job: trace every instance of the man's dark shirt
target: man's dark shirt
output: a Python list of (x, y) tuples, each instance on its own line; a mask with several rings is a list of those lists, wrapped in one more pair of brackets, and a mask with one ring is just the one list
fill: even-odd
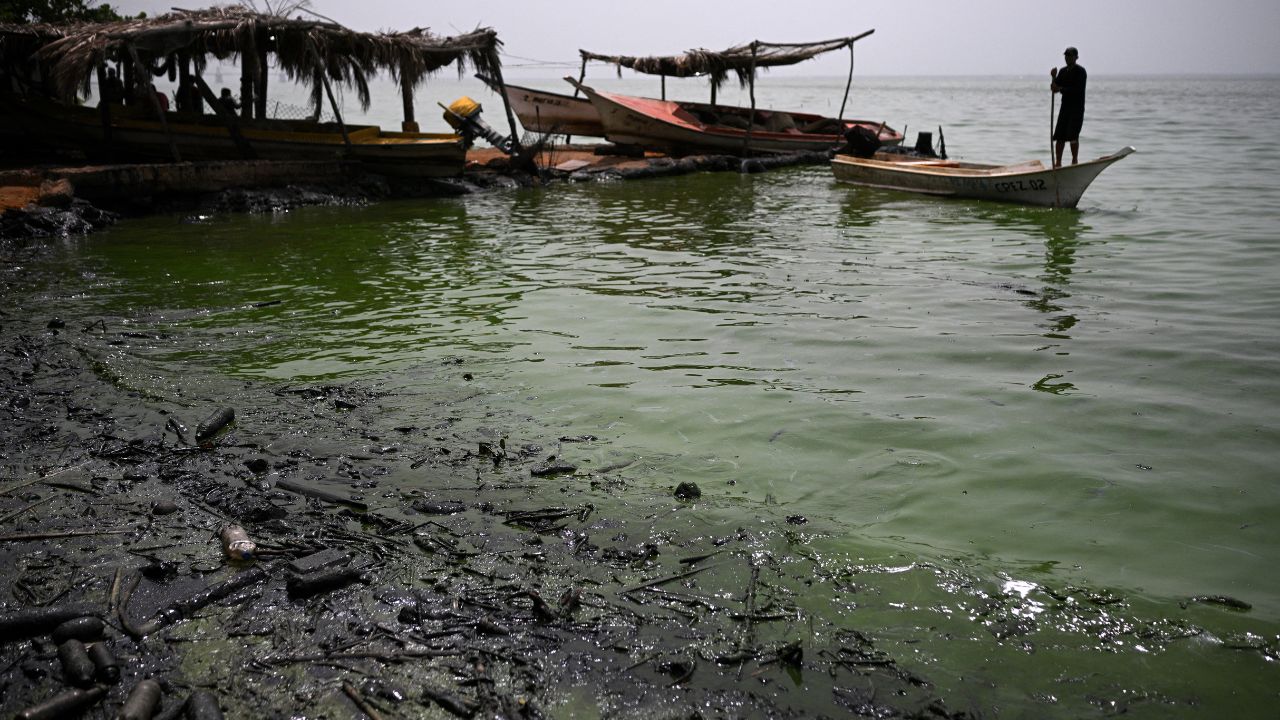
[(1082, 65), (1068, 65), (1060, 69), (1056, 77), (1056, 81), (1062, 98), (1062, 106), (1064, 110), (1069, 108), (1082, 114), (1085, 106), (1085, 93), (1087, 78), (1087, 74)]
[(1061, 106), (1052, 139), (1061, 142), (1073, 142), (1078, 141), (1083, 122), (1085, 103), (1085, 90), (1087, 75), (1083, 67), (1077, 64), (1063, 67), (1058, 71), (1055, 80), (1062, 98)]

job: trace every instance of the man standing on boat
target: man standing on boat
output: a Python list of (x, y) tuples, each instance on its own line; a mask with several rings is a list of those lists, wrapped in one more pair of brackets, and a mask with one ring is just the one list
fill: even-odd
[(1087, 74), (1084, 68), (1077, 63), (1078, 53), (1076, 47), (1068, 47), (1064, 52), (1066, 66), (1060, 69), (1055, 68), (1050, 71), (1052, 92), (1061, 93), (1062, 101), (1053, 137), (1055, 144), (1055, 154), (1054, 167), (1061, 167), (1065, 143), (1071, 143), (1072, 164), (1078, 163), (1079, 135), (1082, 126), (1085, 106), (1085, 94)]

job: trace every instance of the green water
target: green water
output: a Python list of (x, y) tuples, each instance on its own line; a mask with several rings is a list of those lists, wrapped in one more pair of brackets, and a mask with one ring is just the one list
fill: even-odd
[[(306, 209), (276, 216), (152, 217), (65, 244), (47, 262), (62, 276), (26, 308), (71, 317), (113, 317), (159, 339), (116, 347), (110, 361), (165, 396), (192, 374), (230, 384), (360, 380), (398, 394), (387, 427), (429, 410), (432, 395), (470, 393), (488, 410), (529, 417), (561, 434), (597, 434), (608, 449), (580, 451), (643, 459), (627, 471), (637, 493), (661, 494), (676, 479), (700, 484), (710, 525), (803, 514), (819, 537), (808, 551), (836, 577), (876, 589), (862, 594), (814, 593), (811, 608), (872, 633), (946, 690), (1010, 717), (1130, 712), (1146, 716), (1271, 717), (1280, 706), (1275, 655), (1280, 629), (1279, 429), (1280, 177), (1274, 171), (1280, 79), (1100, 78), (1091, 83), (1084, 157), (1132, 144), (1140, 151), (1101, 175), (1076, 212), (943, 200), (839, 186), (821, 165), (752, 176), (708, 174), (626, 183), (595, 183), (355, 208)], [(1038, 78), (874, 80), (857, 89), (858, 113), (928, 127), (944, 124), (951, 154), (978, 161), (1045, 157), (1049, 102)], [(842, 82), (786, 83), (776, 103), (811, 101)], [(1185, 602), (1202, 595), (1229, 596), (1252, 604), (1248, 612)], [(1003, 637), (992, 628), (1017, 617), (1037, 620), (1037, 632)], [(1078, 591), (1062, 610), (1045, 594)]]

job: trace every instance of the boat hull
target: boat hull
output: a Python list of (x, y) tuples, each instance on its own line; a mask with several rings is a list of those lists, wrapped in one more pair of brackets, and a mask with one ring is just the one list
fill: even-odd
[[(877, 132), (883, 145), (899, 144), (903, 136), (882, 123), (862, 120), (837, 120), (814, 115), (761, 109), (756, 111), (759, 118), (784, 117), (795, 126), (788, 130), (760, 130), (705, 124), (693, 113), (708, 110), (737, 113), (741, 108), (716, 107), (636, 97), (598, 91), (585, 85), (578, 85), (587, 95), (599, 114), (606, 138), (615, 144), (634, 145), (678, 154), (699, 153), (735, 154), (804, 152), (831, 150), (843, 141), (844, 132), (858, 125)], [(824, 125), (842, 131), (804, 132), (797, 128)]]
[[(155, 161), (172, 161), (171, 140), (183, 161), (202, 161), (244, 158), (241, 149), (229, 132), (214, 116), (185, 116), (176, 112), (166, 114), (167, 128), (156, 119), (119, 112), (112, 118), (109, 139), (96, 108), (71, 108), (43, 102), (25, 102), (6, 118), (7, 124), (19, 127), (31, 139), (59, 148), (81, 151), (92, 159)], [(263, 123), (244, 123), (239, 130), (257, 160), (345, 160), (358, 162), (365, 171), (400, 177), (443, 177), (460, 175), (465, 165), (465, 148), (461, 137), (451, 134), (386, 132), (374, 126), (347, 126), (348, 144), (337, 125), (274, 120)]]
[(546, 134), (558, 134), (597, 137), (605, 137), (599, 114), (587, 98), (577, 97), (518, 86), (505, 85), (506, 97), (513, 112), (526, 130)]
[(1074, 208), (1095, 178), (1106, 168), (1135, 151), (1131, 146), (1114, 153), (1088, 162), (1047, 169), (1039, 161), (1003, 166), (895, 157), (879, 154), (873, 158), (860, 158), (838, 154), (831, 162), (833, 174), (838, 181), (864, 186), (935, 195), (988, 200), (1051, 207)]

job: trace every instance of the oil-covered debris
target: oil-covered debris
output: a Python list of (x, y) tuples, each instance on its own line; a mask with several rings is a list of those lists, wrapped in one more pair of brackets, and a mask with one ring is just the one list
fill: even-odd
[(88, 234), (115, 224), (120, 219), (118, 214), (97, 208), (85, 200), (74, 199), (64, 206), (54, 207), (31, 205), (22, 209), (6, 209), (0, 216), (0, 239), (63, 237)]

